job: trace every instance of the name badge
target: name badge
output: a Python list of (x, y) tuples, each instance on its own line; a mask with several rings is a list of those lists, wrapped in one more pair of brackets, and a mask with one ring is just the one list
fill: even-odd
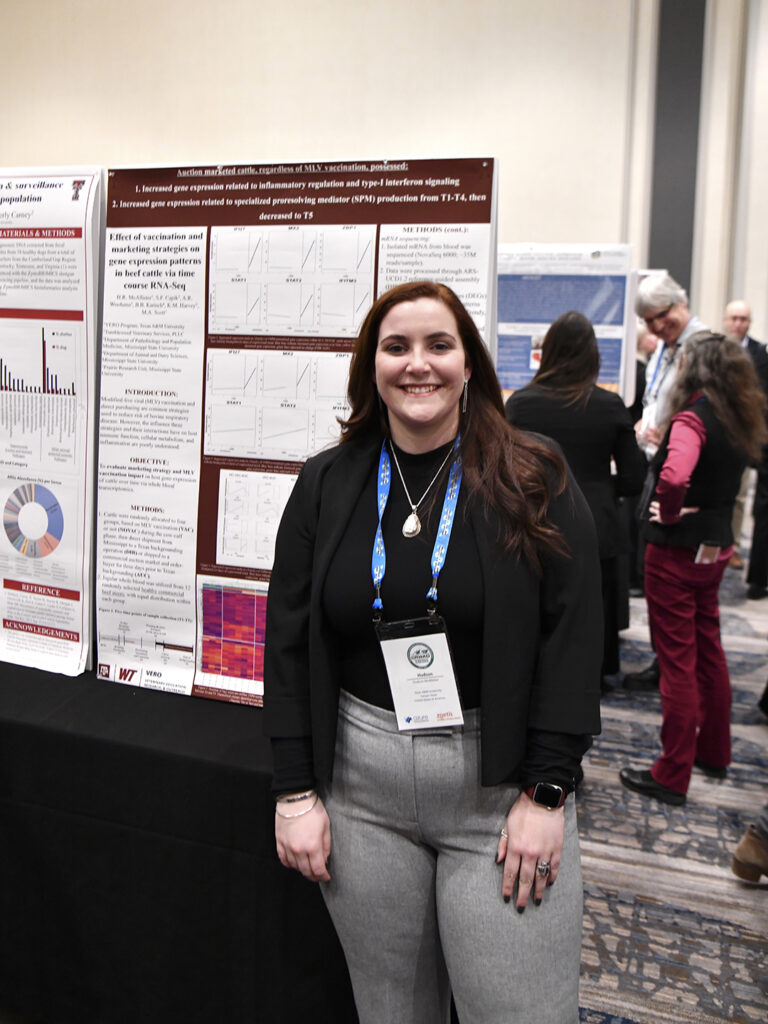
[(423, 618), (390, 622), (376, 622), (375, 627), (384, 659), (399, 730), (404, 731), (460, 726), (464, 722), (456, 677), (444, 620), (437, 614)]

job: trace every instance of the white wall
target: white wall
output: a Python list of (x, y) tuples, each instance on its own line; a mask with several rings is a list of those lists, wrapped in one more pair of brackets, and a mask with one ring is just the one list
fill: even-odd
[[(647, 261), (657, 0), (327, 0), (0, 0), (4, 52), (0, 72), (0, 165), (94, 163), (107, 166), (441, 156), (492, 155), (500, 160), (499, 241), (568, 242), (632, 242), (637, 265)], [(692, 306), (717, 327), (724, 302), (738, 292), (753, 302), (756, 333), (768, 339), (768, 189), (768, 97), (768, 0), (709, 0), (700, 157), (707, 167), (699, 175)]]
[(500, 240), (621, 241), (626, 228), (628, 138), (635, 4), (627, 0), (388, 0), (377, 3), (304, 0), (78, 0), (2, 0), (4, 55), (0, 71), (0, 162), (7, 165), (93, 162), (111, 166), (351, 158), (492, 155), (500, 159)]
[(742, 129), (741, 115), (744, 74), (746, 24), (746, 0), (709, 0), (705, 30), (701, 112), (691, 294), (691, 305), (695, 312), (716, 331), (721, 328), (724, 305), (727, 301), (735, 240), (732, 229), (736, 210), (739, 163), (739, 148)]

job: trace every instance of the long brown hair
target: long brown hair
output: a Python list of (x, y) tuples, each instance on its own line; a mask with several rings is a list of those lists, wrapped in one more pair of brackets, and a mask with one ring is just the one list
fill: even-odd
[(491, 358), (470, 315), (454, 292), (443, 284), (423, 281), (398, 285), (379, 297), (365, 318), (356, 341), (350, 368), (348, 391), (351, 414), (341, 425), (343, 444), (366, 438), (390, 436), (387, 410), (380, 401), (374, 381), (375, 361), (381, 323), (389, 311), (398, 304), (429, 298), (443, 303), (455, 316), (467, 363), (472, 369), (466, 413), (459, 410), (464, 481), (470, 493), (479, 498), (486, 513), (495, 511), (501, 523), (499, 540), (504, 550), (519, 552), (536, 569), (540, 566), (538, 551), (543, 547), (563, 553), (565, 546), (559, 531), (548, 522), (547, 513), (550, 500), (565, 490), (566, 476), (563, 461), (559, 454), (544, 443), (508, 424), (505, 417), (501, 391)]
[(578, 311), (569, 311), (559, 316), (550, 326), (543, 341), (541, 364), (531, 383), (556, 391), (566, 400), (566, 404), (572, 404), (582, 400), (585, 404), (598, 377), (600, 366), (600, 355), (593, 327), (588, 318)]
[(720, 334), (701, 331), (687, 340), (670, 399), (670, 417), (686, 409), (697, 392), (705, 395), (733, 445), (753, 461), (761, 459), (763, 446), (768, 442), (768, 429), (766, 425), (766, 398), (751, 359), (739, 343)]

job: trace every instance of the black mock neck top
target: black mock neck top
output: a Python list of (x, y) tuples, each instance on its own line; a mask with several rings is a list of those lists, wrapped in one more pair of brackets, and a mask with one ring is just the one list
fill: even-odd
[[(350, 519), (349, 526), (331, 562), (323, 591), (323, 609), (333, 632), (333, 642), (340, 654), (341, 687), (365, 702), (390, 710), (394, 709), (382, 655), (372, 622), (372, 603), (375, 596), (371, 572), (371, 557), (378, 519), (377, 498), (378, 466), (374, 466)], [(431, 560), (451, 463), (450, 457), (418, 509), (422, 527), (417, 537), (405, 538), (401, 528), (411, 509), (392, 454), (389, 500), (383, 516), (382, 529), (386, 554), (386, 572), (382, 583), (383, 619), (390, 621), (426, 616), (426, 594), (432, 582)], [(464, 709), (479, 707), (484, 593), (476, 545), (466, 517), (466, 489), (462, 486), (445, 562), (438, 579), (438, 611), (446, 623)], [(452, 447), (452, 442), (433, 451), (414, 455), (393, 449), (412, 500), (417, 503)]]

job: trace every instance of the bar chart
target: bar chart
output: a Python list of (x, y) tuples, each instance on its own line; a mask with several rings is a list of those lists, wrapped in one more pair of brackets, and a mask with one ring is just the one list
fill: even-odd
[(31, 394), (76, 395), (77, 348), (80, 328), (77, 324), (70, 325), (4, 322), (0, 321), (0, 392), (19, 392)]

